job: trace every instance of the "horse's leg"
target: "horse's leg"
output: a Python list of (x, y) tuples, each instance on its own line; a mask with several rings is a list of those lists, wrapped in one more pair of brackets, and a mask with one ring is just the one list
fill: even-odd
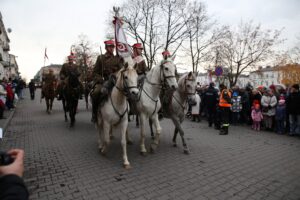
[(134, 116), (136, 116), (136, 127), (139, 127), (139, 114), (138, 113)]
[(111, 130), (111, 124), (108, 123), (110, 122), (108, 122), (104, 120), (103, 119), (102, 125), (103, 123), (102, 134), (103, 134), (102, 137), (103, 145), (101, 151), (102, 154), (105, 155), (107, 151), (110, 140), (109, 134)]
[(140, 126), (140, 148), (141, 148), (140, 152), (142, 155), (146, 155), (147, 151), (145, 147), (145, 127), (146, 115), (142, 113), (140, 115), (141, 128)]
[(103, 131), (103, 122), (99, 120), (98, 120), (96, 124), (97, 124), (98, 134), (98, 148), (101, 154), (104, 143), (104, 139), (103, 134), (104, 134)]
[(45, 97), (45, 99), (47, 110), (48, 115), (49, 113), (49, 108), (50, 110), (49, 105), (50, 107), (49, 103), (49, 99)]
[(128, 125), (128, 120), (124, 115), (124, 119), (119, 124), (116, 128), (116, 132), (120, 132), (121, 134), (121, 143), (123, 151), (123, 165), (125, 169), (129, 169), (130, 168), (130, 164), (128, 160), (127, 153), (127, 145), (126, 136), (126, 132)]
[(154, 137), (153, 126), (153, 122), (151, 118), (149, 118), (149, 124), (151, 136), (151, 137), (154, 141)]
[(76, 110), (76, 107), (74, 108), (74, 105), (71, 104), (74, 104), (70, 102), (68, 103), (69, 111), (69, 115), (71, 122), (70, 123), (70, 127), (73, 127), (74, 126), (74, 122), (75, 122), (74, 118), (75, 112), (74, 114), (74, 109)]
[(87, 89), (85, 91), (85, 97), (86, 107), (87, 111), (89, 109), (88, 104), (88, 97), (89, 93)]
[(65, 122), (68, 122), (67, 112), (66, 107), (65, 100), (66, 99), (62, 98), (63, 110), (64, 110)]
[(177, 143), (176, 140), (178, 132), (178, 130), (175, 126), (173, 138), (172, 140), (173, 142), (173, 146), (176, 147), (177, 147)]
[(160, 140), (161, 128), (158, 118), (158, 114), (156, 113), (154, 114), (153, 114), (152, 118), (151, 116), (153, 123), (154, 121), (155, 132), (156, 130), (155, 135), (155, 137), (151, 144), (150, 149), (153, 154), (156, 150)]
[(53, 104), (54, 98), (54, 97), (52, 97), (50, 101), (50, 114), (52, 111)]
[(126, 140), (128, 145), (132, 145), (133, 143), (129, 135), (128, 127), (127, 126), (126, 133)]
[[(172, 120), (176, 128), (179, 132), (182, 140), (183, 148), (185, 154), (189, 154), (190, 152), (187, 146), (184, 136), (184, 132), (181, 126), (181, 124), (183, 120), (177, 119), (179, 118), (175, 119), (175, 117), (171, 117)], [(174, 136), (175, 138), (175, 135)]]

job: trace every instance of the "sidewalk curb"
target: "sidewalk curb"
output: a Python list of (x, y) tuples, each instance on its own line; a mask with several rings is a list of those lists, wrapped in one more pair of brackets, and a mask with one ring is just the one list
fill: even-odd
[(5, 133), (7, 128), (11, 121), (17, 108), (14, 108), (13, 112), (12, 110), (11, 112), (7, 119), (6, 120), (2, 128), (3, 130), (3, 137)]

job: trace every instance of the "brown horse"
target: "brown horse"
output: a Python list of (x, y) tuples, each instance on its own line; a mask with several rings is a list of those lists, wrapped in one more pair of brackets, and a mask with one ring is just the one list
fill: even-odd
[(52, 107), (54, 99), (56, 95), (55, 91), (56, 89), (56, 83), (50, 82), (52, 83), (46, 83), (42, 88), (42, 94), (44, 94), (45, 99), (46, 103), (47, 113), (50, 114), (51, 114), (52, 110)]

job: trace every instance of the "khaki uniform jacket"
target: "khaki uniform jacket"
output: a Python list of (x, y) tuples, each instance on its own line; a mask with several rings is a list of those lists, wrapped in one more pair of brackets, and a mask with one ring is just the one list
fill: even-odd
[(79, 77), (81, 73), (80, 72), (79, 67), (75, 64), (71, 63), (73, 64), (66, 63), (64, 64), (63, 65), (59, 74), (60, 75), (60, 79), (63, 80), (67, 77), (68, 77), (71, 72), (73, 72), (77, 74)]
[(145, 61), (142, 56), (137, 56), (134, 58), (133, 59), (135, 63), (134, 68), (137, 72), (138, 75), (142, 75), (147, 73), (145, 72), (148, 71)]
[[(110, 75), (114, 73), (115, 73), (121, 69), (123, 62), (121, 57), (108, 54), (107, 52), (106, 54), (98, 56), (95, 66), (93, 70), (93, 79), (95, 83), (101, 83), (106, 80), (108, 80)], [(103, 78), (102, 75), (102, 70), (103, 72)]]

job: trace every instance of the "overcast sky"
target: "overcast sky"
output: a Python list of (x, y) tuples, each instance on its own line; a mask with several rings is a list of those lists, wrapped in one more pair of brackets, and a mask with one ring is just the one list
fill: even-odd
[[(22, 77), (28, 80), (32, 78), (44, 63), (44, 50), (46, 46), (49, 60), (46, 64), (62, 64), (65, 58), (70, 53), (70, 46), (78, 40), (78, 35), (83, 33), (88, 36), (91, 41), (100, 45), (105, 39), (106, 22), (109, 10), (114, 6), (120, 6), (124, 0), (22, 0), (0, 0), (0, 8), (6, 28), (11, 28), (13, 32), (9, 33), (11, 53), (16, 55)], [(208, 14), (214, 17), (221, 24), (234, 25), (238, 24), (241, 20), (247, 21), (252, 20), (256, 23), (261, 23), (263, 28), (276, 29), (285, 28), (282, 34), (282, 38), (288, 39), (281, 48), (287, 49), (293, 47), (296, 42), (296, 35), (300, 35), (300, 0), (203, 0), (207, 6)]]

